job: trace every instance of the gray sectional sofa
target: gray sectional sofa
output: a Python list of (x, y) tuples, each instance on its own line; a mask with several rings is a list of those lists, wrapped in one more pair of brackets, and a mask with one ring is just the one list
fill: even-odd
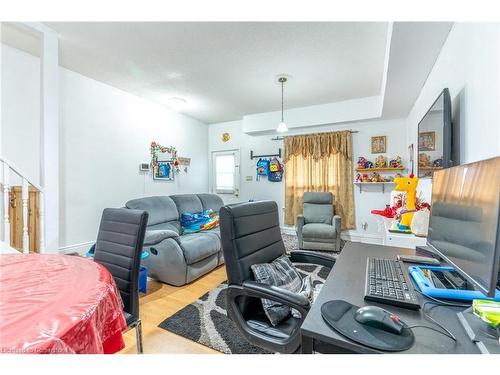
[(181, 194), (183, 195), (157, 196), (135, 199), (127, 202), (125, 206), (130, 209), (146, 210), (150, 214), (144, 243), (144, 248), (150, 255), (142, 261), (142, 265), (147, 267), (149, 276), (160, 281), (177, 286), (186, 284), (205, 274), (224, 263), (221, 245), (219, 227), (206, 231), (196, 233), (184, 234), (181, 225), (180, 220), (182, 213), (194, 213), (209, 209), (218, 212), (223, 205), (221, 198), (214, 194)]

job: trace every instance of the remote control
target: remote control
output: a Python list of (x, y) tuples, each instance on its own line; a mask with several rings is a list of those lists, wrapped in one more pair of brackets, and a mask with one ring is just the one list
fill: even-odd
[(398, 254), (397, 259), (403, 262), (431, 265), (438, 266), (440, 265), (440, 261), (434, 258), (417, 256), (407, 255), (399, 255)]

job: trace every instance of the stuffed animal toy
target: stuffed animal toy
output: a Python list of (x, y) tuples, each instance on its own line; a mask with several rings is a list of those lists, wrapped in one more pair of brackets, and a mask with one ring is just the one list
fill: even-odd
[(389, 162), (390, 167), (393, 168), (401, 168), (402, 166), (402, 160), (400, 156), (397, 156), (397, 157)]
[(369, 169), (374, 167), (374, 164), (370, 161), (366, 161), (365, 164), (364, 168)]
[(395, 191), (407, 191), (406, 205), (401, 212), (401, 218), (398, 224), (398, 228), (401, 230), (410, 230), (413, 217), (414, 213), (416, 210), (416, 188), (417, 188), (419, 179), (412, 174), (407, 177), (394, 178), (394, 183), (396, 184)]
[(365, 165), (367, 161), (367, 159), (363, 157), (359, 157), (358, 160), (357, 165), (359, 169), (364, 169), (365, 167)]
[(385, 168), (387, 166), (387, 162), (385, 157), (383, 155), (379, 155), (376, 159), (375, 162), (375, 166), (378, 168)]

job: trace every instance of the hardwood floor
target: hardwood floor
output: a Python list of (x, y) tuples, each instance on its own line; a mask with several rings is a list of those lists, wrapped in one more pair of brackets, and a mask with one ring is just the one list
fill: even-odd
[[(143, 346), (145, 354), (220, 354), (220, 353), (207, 347), (169, 332), (163, 329), (158, 327), (158, 324), (187, 305), (193, 302), (207, 292), (211, 290), (227, 279), (224, 266), (221, 266), (210, 273), (187, 285), (180, 287), (176, 287), (154, 281), (149, 281), (148, 286), (148, 293), (140, 296), (140, 315), (142, 322)], [(126, 347), (119, 353), (126, 354), (136, 354), (135, 328), (124, 334)]]

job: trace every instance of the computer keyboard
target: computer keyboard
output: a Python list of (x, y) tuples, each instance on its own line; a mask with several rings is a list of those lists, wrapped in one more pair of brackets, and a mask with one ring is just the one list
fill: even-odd
[(420, 309), (420, 304), (418, 300), (412, 284), (402, 262), (395, 260), (376, 258), (367, 258), (367, 264), (365, 294), (365, 300), (369, 300), (381, 303), (389, 304), (410, 309)]

